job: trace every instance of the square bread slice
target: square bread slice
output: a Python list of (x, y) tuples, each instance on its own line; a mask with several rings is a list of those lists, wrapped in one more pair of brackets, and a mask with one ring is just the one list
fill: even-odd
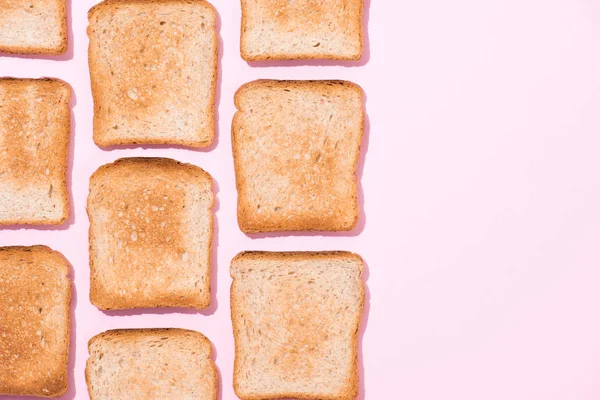
[(57, 225), (62, 223), (69, 218), (69, 199), (67, 178), (70, 131), (70, 110), (69, 105), (71, 90), (68, 84), (56, 79), (26, 79), (0, 78), (0, 225), (23, 224)]
[(239, 111), (235, 114), (232, 127), (234, 157), (238, 194), (238, 220), (241, 230), (247, 233), (278, 231), (300, 231), (307, 230), (330, 231), (348, 231), (356, 226), (359, 216), (358, 193), (356, 173), (364, 127), (364, 117), (361, 88), (353, 83), (341, 81), (275, 81), (267, 80), (251, 82), (241, 87), (235, 95), (235, 104)]
[(245, 252), (236, 256), (232, 262), (231, 313), (235, 340), (234, 391), (243, 400), (291, 398), (329, 400), (348, 400), (357, 398), (359, 389), (358, 360), (358, 337), (364, 302), (364, 286), (361, 276), (364, 266), (362, 258), (356, 254), (345, 252), (289, 253)]
[(217, 400), (218, 380), (215, 364), (211, 359), (212, 344), (205, 336), (198, 332), (181, 329), (126, 329), (106, 331), (92, 338), (89, 342), (88, 347), (90, 356), (87, 361), (85, 373), (90, 400), (153, 400), (179, 399), (184, 400)]
[(327, 59), (340, 60), (358, 60), (362, 57), (363, 43), (362, 20), (363, 0), (241, 0), (242, 9), (241, 50), (242, 58), (247, 61), (278, 60)]
[(199, 148), (209, 146), (213, 141), (215, 129), (215, 99), (217, 78), (218, 42), (216, 27), (217, 18), (215, 9), (208, 2), (201, 0), (106, 0), (89, 10), (89, 63), (94, 104), (94, 142), (100, 146), (144, 144), (173, 144)]
[(20, 54), (57, 55), (65, 53), (68, 47), (67, 18), (67, 0), (0, 0), (0, 52)]
[(162, 158), (125, 158), (101, 167), (91, 176), (87, 210), (90, 221), (89, 235), (91, 276), (90, 301), (101, 310), (165, 307), (207, 308), (210, 302), (211, 247), (213, 232), (213, 211), (214, 199), (211, 176), (200, 168), (193, 165)]
[(90, 301), (101, 310), (115, 310), (137, 308), (170, 307), (205, 308), (210, 305), (210, 274), (214, 195), (212, 191), (212, 177), (199, 167), (165, 158), (124, 158), (99, 168), (91, 177), (87, 209), (90, 220), (90, 266), (91, 270)]
[(59, 253), (45, 246), (33, 246), (29, 247), (0, 247), (0, 395), (17, 395), (47, 397), (58, 397), (66, 392), (68, 384), (68, 359), (70, 340), (70, 311), (71, 293), (70, 266), (66, 259)]

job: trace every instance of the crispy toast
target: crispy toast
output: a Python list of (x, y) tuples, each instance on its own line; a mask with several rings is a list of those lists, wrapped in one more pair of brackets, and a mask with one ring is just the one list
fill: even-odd
[(353, 83), (342, 81), (278, 81), (266, 80), (252, 82), (240, 87), (235, 96), (235, 103), (238, 110), (233, 119), (232, 135), (238, 197), (238, 220), (241, 230), (247, 233), (278, 231), (347, 231), (355, 228), (359, 217), (358, 190), (356, 173), (364, 127), (364, 115), (361, 88)]
[(215, 128), (215, 102), (218, 58), (217, 17), (215, 9), (208, 2), (201, 0), (106, 0), (89, 10), (89, 63), (94, 104), (94, 142), (100, 146), (146, 144), (169, 144), (193, 147), (207, 147), (213, 142)]
[(92, 338), (88, 345), (90, 356), (87, 362), (85, 375), (91, 400), (114, 400), (118, 399), (137, 400), (166, 400), (170, 399), (193, 400), (217, 400), (218, 380), (216, 368), (211, 358), (212, 346), (209, 340), (198, 332), (181, 329), (127, 329), (107, 331)]
[(214, 197), (210, 175), (198, 167), (163, 158), (125, 158), (101, 167), (91, 176), (87, 210), (90, 221), (89, 235), (91, 276), (90, 297), (92, 303), (103, 310), (139, 308), (170, 307), (204, 308), (210, 305), (211, 248), (213, 232), (213, 213)]
[(23, 224), (62, 224), (69, 216), (70, 210), (67, 177), (68, 171), (68, 157), (70, 133), (70, 113), (69, 104), (71, 89), (68, 84), (56, 79), (28, 79), (0, 78), (0, 225)]
[(0, 247), (0, 395), (20, 395), (44, 397), (58, 397), (66, 392), (68, 384), (68, 358), (70, 339), (70, 312), (71, 292), (70, 267), (66, 259), (58, 252), (52, 250), (45, 246), (32, 246), (30, 247)]
[(0, 0), (0, 52), (16, 54), (59, 55), (67, 52), (68, 42), (67, 9), (66, 4), (68, 0)]
[(357, 397), (359, 388), (358, 361), (358, 336), (364, 301), (364, 286), (361, 277), (364, 266), (363, 260), (357, 255), (346, 252), (290, 253), (244, 252), (235, 257), (231, 265), (232, 286), (231, 291), (231, 311), (235, 341), (234, 390), (241, 400), (260, 400), (287, 398), (330, 400), (351, 400)]
[(277, 60), (324, 59), (343, 60), (360, 60), (363, 49), (362, 17), (364, 0), (242, 0), (241, 57), (246, 61)]

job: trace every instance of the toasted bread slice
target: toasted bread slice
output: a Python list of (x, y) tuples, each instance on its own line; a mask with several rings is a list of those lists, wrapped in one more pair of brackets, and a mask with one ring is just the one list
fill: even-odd
[(67, 18), (66, 0), (0, 0), (0, 52), (20, 54), (57, 55), (65, 53), (68, 47)]
[(125, 399), (130, 400), (165, 400), (170, 399), (193, 400), (217, 400), (218, 379), (215, 365), (211, 359), (212, 346), (209, 340), (199, 332), (181, 329), (129, 329), (107, 331), (92, 338), (88, 345), (90, 356), (87, 361), (85, 376), (91, 400)]
[(69, 200), (67, 179), (70, 126), (70, 113), (69, 104), (71, 89), (66, 83), (55, 79), (24, 79), (0, 78), (0, 225), (21, 224), (62, 224), (69, 216)]
[(20, 395), (44, 397), (58, 397), (66, 392), (68, 384), (68, 358), (70, 338), (70, 312), (71, 292), (70, 267), (63, 255), (44, 246), (30, 247), (0, 247), (0, 395)]
[(215, 127), (215, 116), (214, 107), (217, 81), (218, 43), (216, 28), (216, 11), (208, 2), (201, 0), (107, 0), (89, 10), (89, 62), (94, 103), (94, 141), (100, 146), (142, 144), (171, 144), (195, 147), (207, 147), (213, 142)]
[(291, 398), (329, 400), (354, 400), (358, 394), (358, 336), (364, 301), (364, 287), (361, 277), (364, 266), (363, 260), (357, 255), (346, 252), (289, 253), (246, 252), (236, 256), (232, 262), (231, 312), (235, 341), (234, 388), (237, 395), (243, 400)]
[(211, 248), (213, 232), (213, 213), (214, 197), (210, 175), (198, 167), (163, 158), (125, 158), (101, 167), (91, 177), (87, 209), (90, 222), (89, 236), (91, 277), (90, 298), (92, 303), (103, 310), (162, 307), (173, 307), (204, 308), (210, 305), (210, 290)]
[(247, 61), (276, 60), (323, 59), (344, 60), (358, 60), (362, 57), (363, 43), (362, 22), (363, 0), (241, 0), (242, 9), (241, 52), (242, 58)]
[(232, 127), (233, 145), (238, 194), (238, 220), (241, 230), (248, 233), (276, 231), (297, 231), (308, 230), (331, 231), (347, 231), (356, 226), (359, 214), (357, 180), (356, 173), (364, 127), (364, 116), (362, 102), (362, 90), (356, 84), (340, 81), (255, 81), (240, 87), (235, 96), (235, 103), (239, 111), (235, 114)]

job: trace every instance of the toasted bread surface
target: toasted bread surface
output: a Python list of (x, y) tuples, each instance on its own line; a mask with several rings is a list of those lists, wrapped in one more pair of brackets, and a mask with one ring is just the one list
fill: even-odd
[(0, 225), (21, 224), (61, 224), (68, 218), (70, 211), (67, 177), (68, 171), (68, 157), (70, 133), (70, 115), (69, 102), (72, 90), (65, 82), (55, 79), (28, 79), (0, 78)]
[(92, 338), (88, 345), (90, 356), (87, 361), (85, 376), (91, 400), (114, 400), (118, 399), (137, 400), (168, 400), (172, 399), (191, 400), (217, 400), (218, 380), (215, 364), (211, 359), (212, 345), (206, 337), (198, 332), (181, 329), (126, 329), (106, 331)]
[(91, 8), (88, 15), (89, 60), (94, 108), (94, 141), (100, 146), (143, 144), (171, 144), (195, 147), (207, 147), (213, 142), (215, 127), (215, 102), (217, 75), (218, 43), (216, 27), (217, 17), (215, 9), (208, 2), (201, 0), (107, 0)]
[(357, 255), (346, 252), (290, 253), (244, 252), (235, 257), (231, 265), (232, 286), (231, 291), (231, 311), (235, 341), (234, 388), (237, 395), (243, 400), (294, 398), (302, 399), (345, 400), (355, 399), (358, 394), (358, 336), (364, 301), (364, 287), (361, 277), (364, 266), (363, 260)]
[(71, 283), (69, 276), (70, 267), (66, 259), (59, 253), (45, 246), (32, 246), (30, 247), (0, 247), (0, 395), (20, 395), (44, 397), (58, 397), (66, 392), (68, 384), (68, 358), (70, 338), (70, 317)]
[(238, 220), (241, 230), (248, 233), (279, 231), (300, 231), (307, 230), (330, 231), (348, 231), (356, 226), (359, 216), (358, 191), (356, 174), (364, 128), (364, 116), (361, 87), (345, 81), (278, 81), (266, 80), (252, 82), (240, 87), (235, 96), (235, 103), (238, 110), (234, 117), (232, 127), (232, 137), (238, 195)]
[(57, 55), (66, 53), (68, 45), (68, 34), (66, 0), (0, 0), (0, 52), (20, 54)]
[(90, 222), (90, 259), (91, 275), (90, 298), (92, 303), (103, 310), (136, 308), (175, 307), (206, 308), (210, 302), (210, 279), (214, 197), (210, 175), (198, 167), (163, 158), (125, 158), (101, 167), (91, 177), (87, 209)]
[(273, 60), (324, 59), (343, 60), (358, 60), (362, 57), (363, 45), (362, 18), (364, 4), (362, 0), (242, 0), (241, 56), (248, 61)]

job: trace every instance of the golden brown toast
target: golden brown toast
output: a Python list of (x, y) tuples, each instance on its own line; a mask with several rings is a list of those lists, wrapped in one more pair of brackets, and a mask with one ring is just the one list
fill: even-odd
[(94, 141), (100, 146), (144, 144), (171, 144), (195, 147), (207, 147), (213, 142), (215, 129), (215, 115), (214, 108), (217, 78), (218, 42), (216, 27), (217, 17), (215, 9), (208, 2), (201, 0), (106, 0), (92, 8), (88, 13), (89, 61), (94, 108)]
[(247, 61), (276, 60), (325, 59), (342, 60), (360, 60), (363, 49), (363, 35), (362, 28), (363, 0), (241, 0), (242, 9), (241, 52), (242, 58)]
[(207, 308), (210, 302), (210, 282), (214, 195), (212, 191), (212, 179), (209, 174), (196, 166), (162, 158), (126, 158), (100, 167), (91, 177), (87, 209), (90, 220), (90, 259), (91, 275), (90, 298), (92, 303), (103, 310), (163, 307)]
[(263, 400), (288, 398), (330, 400), (354, 400), (358, 395), (359, 386), (358, 363), (358, 336), (364, 301), (364, 286), (361, 276), (364, 266), (362, 258), (349, 252), (289, 253), (245, 252), (235, 257), (231, 265), (231, 312), (235, 341), (234, 390), (241, 400)]
[(0, 0), (0, 52), (19, 54), (57, 55), (66, 53), (68, 47), (67, 0)]
[(71, 89), (66, 83), (56, 79), (28, 79), (0, 78), (0, 225), (21, 224), (61, 224), (68, 218), (70, 211), (67, 179), (70, 130), (70, 113), (69, 104)]
[(233, 147), (238, 195), (238, 220), (241, 230), (248, 233), (276, 231), (300, 231), (307, 230), (330, 231), (348, 231), (355, 227), (359, 217), (358, 190), (356, 173), (364, 127), (364, 115), (361, 88), (353, 83), (342, 81), (281, 81), (263, 80), (249, 83), (241, 87), (235, 95), (235, 103), (238, 110), (234, 117), (232, 128)]
[(218, 391), (218, 378), (216, 368), (211, 358), (212, 352), (212, 344), (204, 335), (195, 331), (180, 329), (122, 329), (104, 332), (92, 338), (88, 345), (90, 356), (87, 361), (86, 370), (86, 378), (90, 400), (121, 399), (133, 400), (174, 399), (216, 400)]
[(68, 383), (68, 358), (70, 338), (70, 319), (71, 281), (69, 277), (70, 267), (66, 259), (58, 252), (52, 250), (45, 246), (33, 246), (29, 247), (0, 247), (0, 395), (22, 395), (44, 397), (58, 397), (66, 392)]

